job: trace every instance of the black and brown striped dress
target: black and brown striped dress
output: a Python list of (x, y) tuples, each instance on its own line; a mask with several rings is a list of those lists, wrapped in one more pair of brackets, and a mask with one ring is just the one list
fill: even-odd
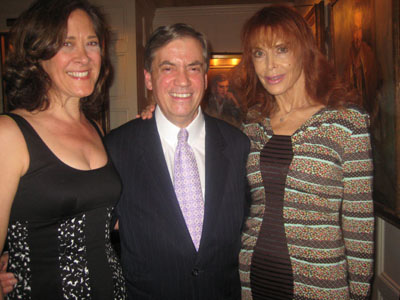
[[(374, 232), (374, 220), (372, 194), (372, 179), (373, 169), (370, 140), (368, 115), (359, 107), (347, 107), (342, 109), (323, 108), (304, 123), (290, 138), (293, 155), (291, 159), (288, 151), (280, 157), (276, 156), (277, 149), (272, 142), (282, 138), (274, 135), (268, 117), (258, 122), (245, 124), (243, 130), (251, 140), (251, 148), (247, 163), (247, 172), (252, 198), (242, 235), (242, 247), (239, 257), (239, 261), (243, 300), (262, 299), (332, 300), (369, 299), (373, 266)], [(282, 162), (280, 173), (275, 167), (278, 161)], [(282, 140), (278, 145), (286, 144)], [(270, 161), (265, 163), (267, 156)]]
[(273, 135), (260, 153), (260, 167), (266, 193), (266, 206), (269, 207), (265, 211), (261, 228), (254, 251), (251, 268), (250, 279), (252, 293), (255, 300), (262, 299), (293, 299), (293, 277), (286, 237), (284, 230), (283, 207), (283, 203), (285, 183), (289, 167), (293, 157), (292, 145), (290, 136), (277, 135)]

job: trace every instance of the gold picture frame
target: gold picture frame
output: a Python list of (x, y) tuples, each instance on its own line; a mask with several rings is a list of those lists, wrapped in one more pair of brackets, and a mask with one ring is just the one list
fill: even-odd
[(374, 192), (373, 196), (376, 213), (390, 223), (400, 228), (400, 134), (400, 83), (399, 12), (399, 0), (366, 0), (362, 1), (344, 0), (337, 0), (330, 3), (331, 21), (331, 32), (335, 66), (339, 75), (359, 90), (363, 100), (363, 107), (371, 114), (371, 134), (374, 163)]
[[(242, 104), (237, 94), (233, 89), (231, 83), (231, 73), (233, 69), (240, 61), (242, 57), (242, 53), (212, 53), (210, 57), (210, 66), (207, 75), (207, 89), (202, 104), (202, 110), (214, 117), (221, 119), (233, 125), (238, 127), (241, 125), (243, 116)], [(225, 86), (223, 94), (219, 94), (217, 87), (222, 84)]]

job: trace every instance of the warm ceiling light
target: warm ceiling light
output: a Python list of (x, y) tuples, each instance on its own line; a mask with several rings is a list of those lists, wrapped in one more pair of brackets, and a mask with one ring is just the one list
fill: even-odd
[(230, 55), (216, 54), (212, 56), (210, 60), (210, 67), (215, 68), (232, 68), (237, 65), (240, 61), (241, 56), (240, 54), (236, 55), (228, 54)]
[(232, 66), (236, 66), (240, 61), (241, 60), (237, 58), (233, 58), (232, 60), (231, 58), (231, 64)]

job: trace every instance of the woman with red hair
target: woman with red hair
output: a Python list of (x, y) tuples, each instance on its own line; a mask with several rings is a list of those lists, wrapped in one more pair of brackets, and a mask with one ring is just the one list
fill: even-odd
[(242, 238), (243, 246), (240, 256), (240, 270), (242, 282), (243, 299), (368, 299), (370, 292), (370, 280), (372, 276), (374, 243), (373, 239), (374, 225), (372, 194), (372, 175), (373, 171), (369, 130), (369, 117), (357, 104), (359, 100), (356, 93), (338, 80), (332, 67), (318, 49), (310, 29), (304, 19), (294, 9), (284, 6), (271, 6), (262, 9), (247, 21), (242, 31), (243, 57), (234, 77), (236, 89), (240, 90), (248, 108), (247, 119), (243, 129), (251, 141), (251, 150), (247, 165), (248, 178), (251, 189), (252, 199)]

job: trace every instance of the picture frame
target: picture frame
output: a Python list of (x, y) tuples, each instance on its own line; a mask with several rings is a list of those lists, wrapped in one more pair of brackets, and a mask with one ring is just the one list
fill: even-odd
[(4, 73), (5, 60), (8, 50), (8, 33), (5, 33), (1, 32), (0, 35), (0, 97), (1, 95), (0, 104), (0, 113), (3, 113), (8, 111), (7, 100), (6, 101), (5, 90), (5, 84), (3, 79)]
[(323, 1), (319, 2), (319, 3), (312, 5), (310, 9), (305, 13), (304, 17), (308, 24), (312, 30), (318, 47), (323, 54), (327, 55), (329, 51), (327, 42), (327, 38), (325, 22), (324, 3)]
[(234, 67), (240, 62), (242, 55), (241, 53), (212, 53), (210, 57), (210, 65), (207, 74), (207, 88), (201, 105), (203, 110), (208, 114), (212, 116), (223, 120), (235, 126), (239, 127), (242, 122), (243, 114), (242, 103), (237, 94), (233, 89), (231, 83), (231, 74)]
[(210, 83), (210, 79), (211, 79), (217, 74), (224, 73), (222, 74), (230, 75), (230, 73), (235, 66), (240, 62), (242, 55), (241, 53), (212, 53), (210, 56), (210, 64), (209, 69), (207, 74), (208, 78), (208, 83)]
[(334, 64), (338, 74), (340, 76), (358, 90), (363, 99), (362, 106), (370, 115), (370, 128), (374, 166), (374, 177), (373, 196), (376, 214), (396, 226), (400, 228), (400, 156), (400, 125), (400, 91), (399, 26), (399, 0), (335, 0), (330, 3), (330, 22)]

